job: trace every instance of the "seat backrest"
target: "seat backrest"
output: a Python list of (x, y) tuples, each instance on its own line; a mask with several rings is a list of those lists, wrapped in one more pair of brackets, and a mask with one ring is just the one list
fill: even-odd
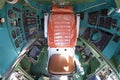
[[(60, 8), (61, 9), (57, 8), (58, 9), (53, 8), (53, 11), (50, 15), (48, 25), (48, 46), (51, 47), (55, 47), (53, 48), (58, 47), (62, 47), (60, 48), (64, 47), (62, 48), (67, 47), (74, 47), (76, 44), (76, 31), (77, 33), (76, 29), (75, 16), (71, 9), (71, 7), (70, 9), (69, 7), (65, 9), (63, 8), (64, 9)], [(57, 9), (59, 10), (57, 13)]]

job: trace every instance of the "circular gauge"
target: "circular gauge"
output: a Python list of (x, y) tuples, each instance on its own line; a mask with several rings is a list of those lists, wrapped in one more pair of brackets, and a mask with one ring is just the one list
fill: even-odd
[(23, 40), (21, 36), (20, 39), (21, 44)]
[(18, 0), (5, 0), (8, 2), (6, 3), (13, 4), (14, 4), (18, 2)]
[(16, 34), (14, 30), (11, 32), (13, 38), (16, 38)]
[(91, 39), (90, 37), (91, 41), (95, 42), (99, 42), (100, 41), (102, 36), (101, 31), (97, 30), (92, 30), (91, 33)]
[(13, 16), (13, 11), (11, 10), (9, 10), (8, 13), (9, 18), (12, 18)]
[(17, 40), (15, 40), (15, 45), (18, 49), (19, 45), (19, 41)]
[(12, 28), (14, 25), (12, 21), (9, 21), (9, 24)]
[(24, 40), (24, 35), (22, 35), (22, 40)]
[(18, 41), (19, 39), (19, 43), (22, 43), (22, 37), (19, 37)]
[(97, 41), (99, 38), (100, 34), (97, 32), (95, 32), (92, 36), (92, 40), (95, 41)]
[(20, 28), (20, 32), (23, 33), (22, 28)]
[(20, 27), (21, 27), (21, 19), (19, 17), (18, 20), (17, 26)]
[(29, 13), (27, 9), (25, 12), (26, 15), (29, 15)]
[(18, 28), (16, 31), (16, 35), (19, 36), (20, 34), (20, 30)]

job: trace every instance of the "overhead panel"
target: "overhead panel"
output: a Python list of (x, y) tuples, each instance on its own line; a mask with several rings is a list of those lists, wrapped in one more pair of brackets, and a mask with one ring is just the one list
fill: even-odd
[[(95, 1), (97, 0), (69, 0), (70, 4), (81, 4), (89, 2)], [(61, 1), (69, 1), (67, 0), (33, 0), (35, 1), (42, 4), (52, 4), (52, 1), (58, 1), (56, 2)]]
[(91, 2), (96, 0), (71, 0), (70, 4), (81, 4)]

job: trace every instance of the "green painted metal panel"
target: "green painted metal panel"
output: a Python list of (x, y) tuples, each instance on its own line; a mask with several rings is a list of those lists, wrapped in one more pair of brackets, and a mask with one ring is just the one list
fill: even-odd
[[(12, 43), (11, 42), (10, 36), (8, 31), (6, 22), (2, 24), (0, 24), (0, 76), (3, 76), (6, 72), (7, 71), (9, 70), (10, 66), (12, 66), (12, 65), (17, 57), (18, 55)], [(4, 8), (0, 10), (0, 15), (4, 18), (5, 18), (6, 21), (6, 14), (5, 13), (6, 9), (4, 5)]]
[(34, 64), (32, 64), (31, 68), (31, 72), (37, 75), (37, 76), (44, 75), (48, 75), (48, 73), (46, 69), (47, 65), (48, 57), (47, 47), (45, 46), (41, 51), (39, 58), (38, 63)]
[(0, 3), (0, 8), (1, 10), (4, 5), (5, 3), (5, 0), (1, 0)]
[(120, 43), (120, 41), (117, 43), (112, 40), (111, 40), (105, 48), (102, 53), (105, 57), (109, 59), (114, 55), (116, 51), (119, 47), (118, 43), (119, 45)]
[(120, 0), (115, 0), (115, 2), (117, 6), (117, 8), (120, 8)]

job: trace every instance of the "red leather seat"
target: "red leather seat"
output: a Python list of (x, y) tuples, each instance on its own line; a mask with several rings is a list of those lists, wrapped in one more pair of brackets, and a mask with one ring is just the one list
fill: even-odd
[[(53, 48), (58, 47), (74, 47), (76, 44), (76, 32), (77, 34), (76, 29), (75, 17), (74, 13), (72, 13), (71, 14), (72, 10), (71, 11), (69, 10), (63, 10), (63, 11), (59, 12), (61, 11), (51, 13), (49, 20), (48, 27), (48, 46), (51, 47), (55, 47)], [(69, 12), (67, 13), (66, 13), (68, 11), (69, 11)], [(64, 11), (66, 12), (65, 13), (64, 12)]]
[[(77, 39), (76, 41), (76, 33), (77, 35), (76, 26), (75, 16), (74, 14), (71, 7), (61, 8), (56, 7), (58, 6), (53, 6), (52, 11), (49, 18), (48, 29), (48, 46), (51, 48), (71, 48), (75, 47)], [(69, 56), (69, 54), (67, 58), (63, 56), (61, 56), (61, 52), (60, 54), (55, 54), (50, 57), (48, 67), (48, 71), (53, 74), (68, 74), (72, 73), (75, 69), (74, 59), (73, 56)]]

